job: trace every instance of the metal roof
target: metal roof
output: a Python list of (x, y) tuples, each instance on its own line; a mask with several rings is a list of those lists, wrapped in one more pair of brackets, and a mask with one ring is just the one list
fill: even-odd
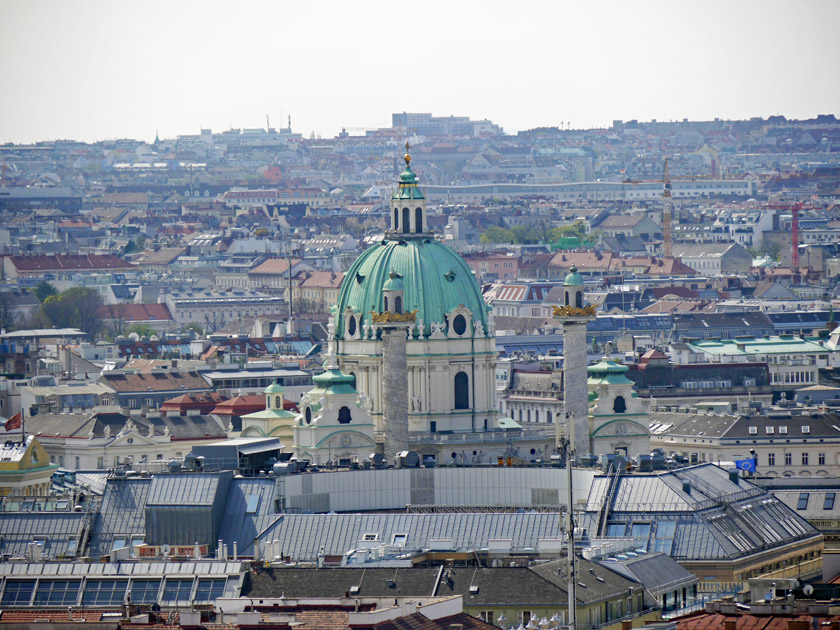
[(146, 501), (152, 482), (152, 478), (137, 478), (125, 479), (113, 478), (108, 480), (98, 514), (95, 520), (90, 540), (90, 557), (99, 557), (109, 553), (114, 535), (145, 535), (145, 509)]
[(24, 557), (28, 544), (39, 538), (44, 542), (43, 553), (50, 557), (55, 557), (76, 554), (76, 543), (79, 539), (85, 523), (86, 514), (82, 512), (2, 512), (0, 516), (0, 538), (2, 538), (2, 552), (13, 557)]
[(449, 551), (470, 551), (488, 547), (490, 540), (502, 539), (512, 549), (536, 549), (540, 540), (561, 537), (558, 513), (491, 514), (487, 513), (449, 513), (445, 514), (352, 514), (284, 515), (273, 530), (272, 538), (277, 539), (283, 554), (291, 557), (292, 561), (308, 561), (315, 560), (322, 546), (326, 555), (342, 555), (351, 550), (383, 544), (393, 545), (395, 534), (406, 535), (404, 548)]
[(231, 473), (220, 472), (222, 473), (199, 473), (157, 474), (153, 477), (146, 503), (147, 506), (171, 505), (176, 506), (210, 506), (215, 502), (220, 480), (223, 475), (231, 476)]

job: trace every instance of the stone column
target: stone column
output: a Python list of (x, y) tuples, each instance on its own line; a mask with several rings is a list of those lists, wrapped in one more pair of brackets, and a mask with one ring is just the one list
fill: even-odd
[(588, 400), (587, 369), (586, 320), (582, 322), (563, 320), (563, 345), (564, 362), (563, 366), (564, 394), (563, 417), (555, 417), (556, 443), (559, 449), (561, 431), (561, 423), (566, 422), (567, 438), (571, 435), (570, 427), (574, 424), (574, 448), (576, 457), (583, 457), (591, 454), (589, 423), (589, 405)]
[(383, 351), (383, 389), (382, 396), (385, 439), (384, 444), (384, 454), (389, 464), (394, 463), (394, 457), (400, 452), (408, 449), (408, 411), (409, 407), (406, 344), (407, 340), (405, 326), (393, 326), (389, 325), (382, 328)]

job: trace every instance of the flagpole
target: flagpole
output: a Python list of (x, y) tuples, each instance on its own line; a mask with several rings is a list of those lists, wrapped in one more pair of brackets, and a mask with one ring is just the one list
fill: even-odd
[(21, 424), (22, 438), (21, 442), (25, 444), (26, 440), (25, 427), (25, 415), (24, 410), (22, 405), (20, 413), (21, 415)]

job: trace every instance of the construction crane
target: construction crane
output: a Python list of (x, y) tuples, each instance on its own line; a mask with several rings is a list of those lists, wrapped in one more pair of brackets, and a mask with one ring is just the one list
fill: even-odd
[(768, 208), (787, 210), (791, 212), (792, 257), (791, 260), (791, 268), (795, 271), (799, 271), (799, 212), (804, 209), (809, 210), (824, 210), (824, 206), (814, 205), (805, 205), (801, 202), (785, 203), (775, 202), (767, 205)]
[(668, 167), (667, 157), (664, 162), (663, 173), (663, 199), (664, 203), (663, 216), (664, 248), (664, 255), (667, 259), (672, 257), (672, 205), (671, 184)]

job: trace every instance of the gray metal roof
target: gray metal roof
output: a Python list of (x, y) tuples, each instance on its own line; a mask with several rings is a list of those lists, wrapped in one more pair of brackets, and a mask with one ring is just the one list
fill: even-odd
[(228, 494), (227, 502), (219, 537), (227, 543), (231, 552), (233, 541), (237, 542), (238, 553), (245, 555), (253, 555), (253, 540), (282, 517), (274, 510), (275, 488), (274, 479), (234, 479)]
[(154, 475), (146, 502), (147, 506), (158, 505), (176, 505), (209, 506), (214, 503), (219, 486), (220, 477), (227, 473), (203, 473), (189, 474), (180, 473), (176, 474), (158, 474)]
[(100, 511), (95, 520), (90, 540), (90, 557), (99, 557), (109, 553), (115, 535), (145, 535), (145, 509), (146, 501), (152, 482), (150, 478), (119, 479), (108, 480), (100, 507)]
[(24, 557), (27, 545), (38, 537), (44, 541), (43, 553), (47, 556), (53, 558), (60, 556), (76, 554), (76, 544), (84, 527), (86, 513), (81, 512), (46, 512), (42, 513), (24, 512), (2, 512), (0, 516), (0, 548), (3, 554), (8, 554), (14, 557)]
[[(395, 534), (405, 534), (405, 550), (426, 549), (446, 551), (479, 549), (488, 547), (490, 540), (510, 540), (509, 547), (514, 550), (527, 548), (536, 549), (540, 540), (560, 538), (559, 518), (557, 513), (492, 514), (488, 513), (452, 513), (448, 514), (344, 514), (284, 515), (273, 530), (272, 537), (277, 539), (283, 554), (291, 557), (292, 561), (310, 561), (315, 559), (322, 545), (326, 555), (342, 555), (351, 550), (383, 544), (392, 545)], [(366, 535), (375, 535), (375, 541), (361, 542)]]
[(655, 597), (664, 592), (673, 590), (698, 582), (698, 578), (689, 571), (685, 569), (669, 556), (663, 553), (652, 553), (626, 559), (608, 558), (598, 562), (604, 567), (628, 578), (642, 583), (649, 592)]
[[(818, 536), (818, 532), (799, 515), (766, 491), (743, 479), (731, 480), (727, 471), (711, 464), (702, 464), (659, 474), (639, 474), (622, 476), (617, 481), (605, 520), (607, 537), (634, 538), (639, 549), (663, 551), (675, 558), (700, 560), (731, 559), (759, 552), (792, 542)], [(593, 537), (597, 536), (600, 513), (606, 494), (609, 478), (603, 476), (595, 479), (581, 524)]]

